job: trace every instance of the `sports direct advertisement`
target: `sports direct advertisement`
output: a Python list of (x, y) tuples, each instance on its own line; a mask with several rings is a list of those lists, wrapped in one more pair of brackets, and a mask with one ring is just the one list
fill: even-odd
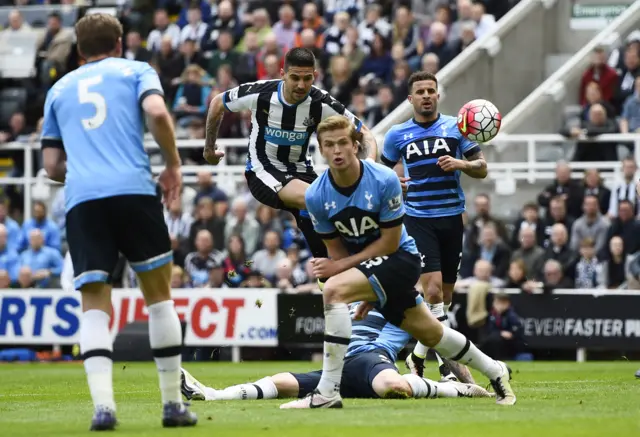
[[(176, 309), (181, 320), (186, 322), (185, 346), (277, 346), (277, 290), (267, 289), (182, 289), (172, 291)], [(79, 324), (81, 312), (80, 293), (57, 290), (0, 290), (0, 344), (38, 345), (51, 344), (67, 345), (79, 342)], [(149, 319), (141, 292), (132, 290), (114, 290), (112, 294), (112, 308), (111, 331), (115, 339), (118, 332), (130, 322), (144, 322)]]

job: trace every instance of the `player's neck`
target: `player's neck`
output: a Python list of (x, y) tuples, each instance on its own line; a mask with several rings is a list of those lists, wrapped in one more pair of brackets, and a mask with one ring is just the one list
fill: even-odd
[(100, 55), (96, 56), (90, 57), (86, 59), (86, 63), (91, 63), (100, 61), (105, 59), (111, 56), (112, 55)]
[(334, 182), (340, 187), (347, 188), (352, 186), (357, 183), (360, 178), (361, 172), (361, 168), (360, 170), (361, 163), (359, 159), (356, 159), (348, 168), (337, 170), (339, 169), (329, 169)]
[(418, 113), (414, 113), (414, 120), (419, 123), (423, 123), (426, 124), (435, 122), (438, 118), (439, 116), (439, 112), (435, 112), (431, 115), (427, 116), (422, 115)]

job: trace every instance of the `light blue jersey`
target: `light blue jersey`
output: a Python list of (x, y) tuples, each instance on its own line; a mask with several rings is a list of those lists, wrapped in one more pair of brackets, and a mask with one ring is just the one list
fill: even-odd
[(45, 105), (42, 147), (63, 147), (67, 157), (67, 169), (65, 189), (65, 210), (69, 212), (75, 205), (91, 200), (122, 195), (156, 195), (156, 184), (153, 179), (148, 156), (143, 147), (144, 124), (141, 103), (144, 98), (153, 93), (164, 94), (157, 73), (146, 63), (117, 58), (108, 58), (89, 63), (66, 75), (49, 90)]
[(402, 222), (405, 211), (402, 199), (402, 189), (398, 178), (394, 171), (384, 166), (368, 161), (361, 161), (360, 178), (353, 186), (344, 188), (337, 185), (328, 170), (315, 180), (306, 191), (305, 198), (306, 204), (316, 231), (325, 239), (340, 237), (350, 254), (358, 253), (381, 236), (380, 228), (391, 228), (399, 225), (403, 225), (400, 245), (400, 249), (410, 253), (418, 254), (414, 239), (406, 231)]
[[(376, 310), (371, 310), (363, 320), (352, 320), (352, 334), (345, 357), (349, 357), (361, 353), (379, 349), (383, 349), (388, 352), (389, 356), (394, 363), (397, 359), (397, 355), (406, 345), (412, 339), (411, 335), (387, 321), (381, 313)], [(350, 305), (350, 313), (352, 317), (355, 313), (358, 303)]]
[(438, 157), (448, 155), (458, 159), (472, 156), (480, 151), (478, 144), (466, 139), (459, 131), (455, 117), (440, 114), (434, 122), (426, 124), (417, 122), (413, 119), (392, 127), (385, 136), (381, 161), (391, 167), (401, 160), (404, 166), (405, 176), (410, 177), (406, 201), (406, 214), (413, 217), (441, 217), (459, 215), (465, 211), (465, 197), (460, 182), (460, 171), (446, 172), (437, 165)]

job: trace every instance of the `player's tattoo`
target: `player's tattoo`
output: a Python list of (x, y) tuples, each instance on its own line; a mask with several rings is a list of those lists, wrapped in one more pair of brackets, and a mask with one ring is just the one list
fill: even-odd
[(213, 108), (210, 108), (207, 118), (206, 123), (206, 129), (205, 150), (209, 150), (213, 151), (217, 148), (215, 147), (219, 130), (224, 114), (224, 110), (220, 111), (214, 111)]
[(487, 169), (487, 164), (484, 156), (482, 151), (480, 151), (467, 158), (467, 164), (466, 168), (462, 170), (464, 173), (473, 178), (482, 179), (486, 177), (488, 172)]

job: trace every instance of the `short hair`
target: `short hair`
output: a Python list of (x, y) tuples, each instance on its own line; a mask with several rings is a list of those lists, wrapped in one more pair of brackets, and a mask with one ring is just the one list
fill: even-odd
[(409, 90), (412, 91), (412, 87), (415, 82), (422, 81), (430, 80), (436, 82), (436, 90), (438, 86), (438, 81), (435, 75), (431, 73), (424, 71), (417, 71), (412, 74), (409, 78), (408, 83)]
[(318, 126), (316, 132), (320, 146), (322, 148), (321, 135), (326, 132), (344, 129), (349, 130), (349, 135), (354, 144), (357, 142), (362, 140), (362, 133), (356, 131), (354, 124), (347, 117), (340, 115), (334, 115), (336, 116), (331, 116), (323, 120)]
[(284, 67), (285, 71), (290, 67), (310, 67), (315, 69), (316, 63), (315, 55), (310, 49), (304, 48), (293, 48), (286, 53)]
[(86, 15), (76, 23), (75, 30), (77, 37), (77, 43), (80, 53), (87, 58), (95, 56), (110, 54), (116, 47), (119, 40), (123, 34), (123, 29), (121, 24), (118, 19), (110, 15), (101, 13), (92, 14)]
[(529, 202), (523, 205), (523, 210), (531, 209), (536, 211), (537, 213), (539, 208), (537, 204), (533, 202)]
[(580, 242), (580, 248), (595, 248), (595, 240), (591, 237), (584, 237)]

